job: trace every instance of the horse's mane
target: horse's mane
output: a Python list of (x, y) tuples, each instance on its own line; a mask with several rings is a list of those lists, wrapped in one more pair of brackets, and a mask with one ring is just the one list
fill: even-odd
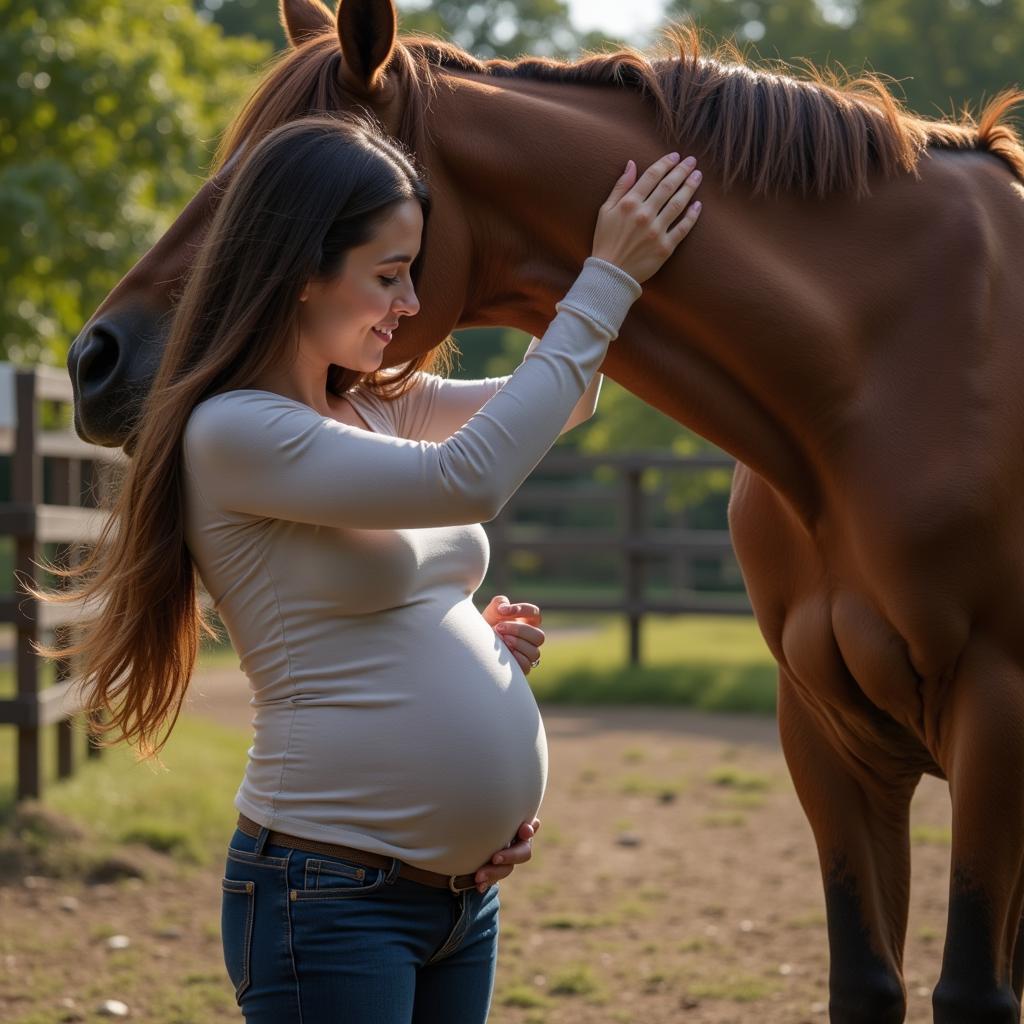
[[(405, 101), (399, 138), (417, 152), (429, 130), (426, 116), (441, 73), (451, 70), (489, 76), (633, 88), (655, 103), (659, 132), (674, 145), (683, 144), (716, 170), (724, 190), (743, 182), (757, 195), (792, 190), (820, 195), (836, 191), (867, 195), (870, 174), (914, 173), (925, 147), (986, 150), (1003, 159), (1024, 182), (1024, 146), (1014, 127), (1001, 119), (1024, 98), (1022, 89), (1005, 89), (984, 105), (977, 122), (965, 105), (959, 120), (932, 119), (913, 113), (890, 93), (882, 76), (868, 71), (855, 77), (802, 62), (809, 77), (801, 79), (782, 61), (771, 62), (785, 70), (748, 67), (744, 54), (729, 41), (706, 48), (695, 25), (670, 23), (661, 30), (675, 52), (651, 58), (630, 45), (608, 53), (589, 51), (574, 61), (532, 56), (481, 61), (450, 42), (428, 35), (399, 35), (388, 71), (401, 77)], [(351, 102), (339, 86), (340, 43), (332, 29), (279, 56), (227, 132), (213, 161), (217, 169), (244, 139), (253, 139), (310, 109), (339, 110)]]

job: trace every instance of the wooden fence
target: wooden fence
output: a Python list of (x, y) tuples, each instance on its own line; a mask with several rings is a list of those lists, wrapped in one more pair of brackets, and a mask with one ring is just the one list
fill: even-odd
[[(641, 660), (640, 633), (643, 616), (653, 613), (751, 614), (746, 593), (701, 594), (680, 586), (671, 599), (654, 599), (646, 593), (647, 568), (653, 559), (666, 559), (680, 566), (699, 556), (731, 556), (732, 549), (727, 529), (652, 529), (647, 522), (647, 504), (664, 494), (645, 495), (642, 478), (647, 470), (698, 472), (735, 466), (730, 456), (710, 454), (679, 456), (660, 453), (584, 455), (558, 448), (551, 451), (496, 518), (485, 524), (491, 546), (490, 580), (497, 592), (509, 593), (510, 563), (516, 552), (531, 551), (546, 559), (596, 551), (616, 551), (623, 560), (624, 588), (619, 598), (544, 599), (545, 611), (608, 611), (625, 614), (629, 628), (629, 659), (635, 665)], [(97, 537), (106, 513), (99, 508), (109, 467), (125, 457), (120, 450), (83, 443), (70, 427), (44, 429), (45, 415), (44, 402), (67, 407), (74, 400), (70, 380), (63, 369), (40, 367), (22, 370), (0, 362), (0, 455), (8, 455), (11, 472), (10, 501), (0, 503), (0, 531), (14, 538), (14, 571), (35, 581), (43, 544), (55, 544), (52, 560), (65, 565)], [(56, 776), (63, 779), (74, 772), (73, 722), (82, 709), (74, 704), (70, 661), (56, 661), (55, 682), (42, 687), (43, 662), (29, 645), (32, 640), (55, 643), (78, 606), (40, 603), (20, 589), (0, 596), (0, 621), (14, 625), (14, 695), (0, 700), (0, 725), (14, 726), (17, 732), (17, 799), (42, 795), (42, 730), (57, 725)], [(610, 503), (619, 510), (617, 529), (562, 528), (516, 523), (519, 510), (582, 503)], [(611, 485), (591, 479), (596, 466), (609, 467), (615, 475)], [(97, 757), (102, 749), (87, 741), (86, 756)], [(553, 482), (542, 479), (551, 472), (559, 477)]]
[[(13, 570), (18, 574), (38, 582), (36, 565), (44, 544), (56, 544), (55, 554), (47, 556), (56, 564), (69, 565), (81, 546), (96, 540), (106, 514), (97, 507), (105, 478), (102, 467), (124, 457), (120, 450), (83, 443), (71, 428), (43, 428), (45, 403), (68, 406), (73, 400), (72, 387), (66, 370), (42, 366), (22, 370), (0, 362), (0, 453), (10, 459), (10, 500), (0, 503), (0, 532), (14, 538)], [(57, 724), (56, 771), (58, 779), (70, 776), (74, 768), (73, 722), (80, 709), (73, 700), (70, 661), (55, 661), (55, 681), (44, 688), (41, 677), (42, 662), (29, 641), (51, 643), (62, 635), (61, 628), (78, 613), (78, 606), (38, 602), (21, 588), (11, 576), (11, 592), (0, 595), (0, 621), (14, 625), (14, 695), (0, 700), (0, 725), (13, 725), (17, 731), (16, 799), (42, 795), (42, 740), (44, 727)], [(88, 741), (85, 755), (96, 758), (102, 750)]]
[[(751, 615), (752, 611), (745, 589), (734, 594), (701, 594), (692, 592), (667, 599), (655, 599), (646, 594), (647, 567), (653, 558), (688, 561), (704, 555), (733, 556), (728, 529), (653, 529), (648, 526), (642, 476), (650, 469), (694, 473), (719, 468), (734, 468), (735, 460), (724, 454), (706, 453), (684, 456), (658, 452), (622, 454), (587, 455), (553, 449), (495, 519), (485, 525), (491, 547), (489, 578), (496, 593), (509, 593), (509, 559), (513, 552), (525, 550), (561, 556), (592, 551), (617, 551), (624, 561), (624, 585), (621, 597), (609, 599), (544, 599), (544, 610), (621, 612), (628, 620), (630, 663), (636, 665), (641, 661), (640, 631), (644, 615), (654, 613), (702, 613)], [(516, 513), (523, 508), (583, 502), (609, 502), (618, 506), (618, 529), (597, 530), (545, 528), (542, 536), (516, 523)], [(615, 472), (615, 484), (592, 483), (541, 482), (540, 473), (556, 472), (574, 477), (590, 477), (597, 466), (608, 466)]]

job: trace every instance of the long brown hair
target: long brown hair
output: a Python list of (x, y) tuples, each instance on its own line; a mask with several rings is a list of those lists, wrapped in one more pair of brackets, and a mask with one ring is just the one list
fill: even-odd
[[(194, 405), (214, 393), (245, 387), (281, 357), (281, 345), (298, 345), (298, 297), (308, 280), (329, 281), (341, 273), (348, 250), (370, 240), (379, 222), (401, 201), (418, 199), (426, 225), (431, 197), (411, 152), (387, 134), (369, 111), (343, 115), (319, 111), (275, 128), (240, 155), (240, 163), (226, 187), (175, 308), (160, 365), (124, 448), (132, 454), (115, 489), (103, 502), (111, 510), (91, 551), (77, 566), (35, 565), (77, 585), (48, 592), (23, 579), (25, 589), (41, 601), (82, 603), (83, 612), (72, 624), (77, 642), (57, 648), (34, 643), (35, 652), (47, 658), (71, 658), (87, 724), (99, 747), (136, 740), (142, 760), (157, 756), (177, 721), (203, 635), (220, 640), (200, 601), (196, 568), (185, 540), (181, 437)], [(365, 373), (334, 365), (328, 371), (327, 390), (338, 396), (356, 384), (390, 399), (414, 385), (413, 374), (420, 369), (449, 371), (454, 340), (449, 336), (438, 346), (401, 367)], [(425, 240), (409, 272), (416, 283), (426, 249)], [(155, 737), (168, 716), (171, 720), (162, 740)], [(118, 734), (109, 742), (101, 737), (115, 729)]]

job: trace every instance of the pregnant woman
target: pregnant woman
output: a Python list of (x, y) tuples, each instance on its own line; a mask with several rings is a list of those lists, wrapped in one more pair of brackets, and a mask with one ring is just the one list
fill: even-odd
[[(598, 212), (593, 248), (546, 331), (509, 377), (457, 382), (429, 372), (435, 352), (388, 373), (379, 368), (392, 331), (420, 307), (413, 287), (430, 196), (411, 158), (369, 118), (312, 116), (278, 127), (251, 148), (228, 185), (181, 296), (115, 511), (121, 525), (89, 590), (107, 599), (80, 649), (96, 686), (91, 705), (108, 709), (124, 737), (150, 738), (156, 724), (180, 706), (201, 631), (214, 635), (195, 597), (197, 569), (251, 684), (253, 740), (234, 806), (240, 812), (226, 852), (221, 920), (225, 968), (249, 1024), (473, 1024), (486, 1020), (495, 973), (500, 877), (526, 858), (546, 783), (547, 755), (543, 723), (521, 664), (485, 618), (471, 602), (489, 563), (484, 530), (564, 430), (593, 411), (599, 365), (645, 280), (661, 266), (698, 219), (693, 162), (670, 153), (638, 177), (632, 160)], [(124, 597), (125, 579), (143, 572), (150, 601), (136, 608)], [(543, 635), (523, 630), (530, 655)], [(115, 710), (108, 697), (123, 693), (125, 705)]]

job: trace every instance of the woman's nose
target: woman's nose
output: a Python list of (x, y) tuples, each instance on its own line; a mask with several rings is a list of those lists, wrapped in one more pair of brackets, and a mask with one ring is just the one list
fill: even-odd
[(410, 291), (397, 306), (397, 310), (401, 312), (405, 315), (414, 315), (418, 312), (420, 305), (418, 298), (414, 291)]

